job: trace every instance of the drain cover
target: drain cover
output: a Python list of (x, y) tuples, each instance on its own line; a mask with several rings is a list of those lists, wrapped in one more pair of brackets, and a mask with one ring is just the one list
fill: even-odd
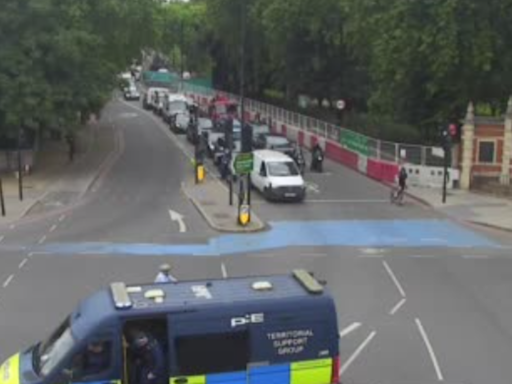
[(231, 217), (228, 215), (230, 214), (221, 213), (217, 213), (212, 215), (214, 216), (214, 217), (218, 219), (223, 219)]
[(211, 206), (216, 204), (212, 201), (208, 200), (201, 200), (201, 204), (207, 206)]

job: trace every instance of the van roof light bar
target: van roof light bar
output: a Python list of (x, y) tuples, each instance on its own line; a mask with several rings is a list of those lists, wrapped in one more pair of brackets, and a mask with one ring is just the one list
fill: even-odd
[(293, 269), (293, 275), (296, 280), (298, 280), (309, 293), (318, 294), (323, 293), (324, 289), (322, 285), (308, 272), (302, 269)]
[(111, 284), (111, 290), (114, 302), (116, 308), (121, 309), (126, 309), (132, 307), (132, 302), (129, 296), (125, 283), (121, 282), (116, 282)]

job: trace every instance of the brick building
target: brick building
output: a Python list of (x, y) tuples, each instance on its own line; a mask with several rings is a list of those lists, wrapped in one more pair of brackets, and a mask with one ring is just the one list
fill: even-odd
[(472, 189), (485, 187), (491, 185), (509, 187), (512, 168), (511, 156), (512, 152), (512, 96), (508, 103), (506, 114), (503, 118), (492, 118), (475, 116), (473, 105), (469, 105), (462, 131), (462, 137), (460, 159), (461, 176), (460, 185), (462, 189)]

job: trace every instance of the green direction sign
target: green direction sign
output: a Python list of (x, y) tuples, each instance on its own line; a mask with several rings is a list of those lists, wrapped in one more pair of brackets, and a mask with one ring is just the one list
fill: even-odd
[(365, 136), (352, 131), (346, 130), (342, 130), (340, 133), (340, 143), (345, 147), (350, 150), (361, 154), (367, 156), (369, 155), (368, 142), (368, 137)]
[(238, 175), (251, 173), (253, 169), (254, 158), (253, 157), (253, 153), (240, 153), (235, 158), (234, 163), (234, 167), (235, 173)]

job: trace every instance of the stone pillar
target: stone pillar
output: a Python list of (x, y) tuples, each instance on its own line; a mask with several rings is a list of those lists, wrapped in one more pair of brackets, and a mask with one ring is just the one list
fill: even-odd
[(473, 163), (473, 153), (474, 139), (475, 123), (474, 108), (471, 102), (468, 107), (463, 127), (462, 128), (462, 158), (461, 165), (460, 188), (466, 190), (470, 188), (471, 180), (471, 171)]
[(510, 185), (510, 163), (512, 152), (512, 95), (508, 102), (505, 121), (504, 131), (503, 148), (502, 165), (502, 169), (500, 177), (500, 183), (504, 185)]

